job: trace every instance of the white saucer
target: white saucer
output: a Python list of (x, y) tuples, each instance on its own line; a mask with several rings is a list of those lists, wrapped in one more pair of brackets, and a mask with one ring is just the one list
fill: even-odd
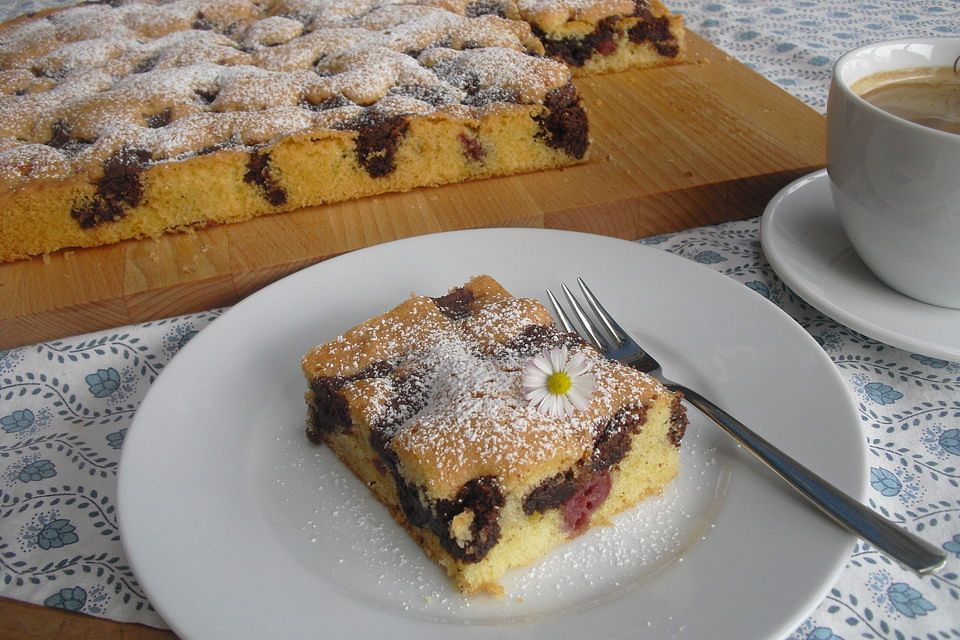
[(795, 181), (779, 192), (766, 207), (761, 224), (761, 243), (767, 258), (779, 277), (801, 297), (821, 312), (863, 334), (888, 344), (925, 355), (960, 361), (960, 311), (923, 303), (897, 292), (880, 281), (863, 263), (853, 249), (834, 209), (826, 170), (820, 170)]

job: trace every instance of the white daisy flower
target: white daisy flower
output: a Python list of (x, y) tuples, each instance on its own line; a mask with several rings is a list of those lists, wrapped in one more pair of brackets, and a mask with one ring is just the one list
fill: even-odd
[(557, 349), (546, 350), (531, 359), (526, 365), (523, 372), (522, 384), (526, 399), (542, 413), (556, 417), (560, 417), (573, 414), (575, 410), (585, 411), (589, 406), (591, 396), (594, 390), (595, 380), (592, 374), (588, 373), (589, 367), (583, 352), (578, 352), (568, 359), (568, 349), (564, 346)]

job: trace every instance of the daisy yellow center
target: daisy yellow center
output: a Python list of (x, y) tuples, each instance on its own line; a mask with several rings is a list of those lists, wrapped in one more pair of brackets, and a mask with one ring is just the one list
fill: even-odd
[(565, 371), (558, 371), (551, 374), (547, 377), (546, 386), (548, 392), (553, 395), (564, 395), (571, 389), (572, 385), (571, 377)]

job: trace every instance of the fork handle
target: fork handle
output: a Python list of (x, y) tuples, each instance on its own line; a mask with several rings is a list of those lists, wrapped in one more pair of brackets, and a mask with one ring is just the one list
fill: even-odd
[(942, 550), (890, 522), (805, 467), (777, 448), (700, 394), (684, 386), (673, 383), (665, 385), (672, 390), (682, 392), (686, 400), (714, 421), (753, 454), (839, 524), (910, 569), (921, 575), (935, 571), (945, 564), (946, 555)]

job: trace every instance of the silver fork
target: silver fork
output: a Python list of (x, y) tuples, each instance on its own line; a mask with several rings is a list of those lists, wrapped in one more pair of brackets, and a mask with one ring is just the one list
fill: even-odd
[(547, 294), (558, 318), (565, 329), (579, 334), (608, 357), (655, 377), (668, 389), (681, 392), (685, 400), (715, 422), (742, 445), (836, 522), (897, 561), (921, 575), (935, 571), (945, 564), (946, 554), (938, 548), (888, 521), (820, 477), (771, 444), (699, 393), (664, 377), (660, 364), (627, 334), (603, 307), (581, 278), (577, 278), (581, 291), (594, 315), (601, 320), (602, 328), (592, 320), (566, 285), (561, 285), (566, 298), (578, 321), (578, 328), (573, 324), (552, 292), (547, 288)]

